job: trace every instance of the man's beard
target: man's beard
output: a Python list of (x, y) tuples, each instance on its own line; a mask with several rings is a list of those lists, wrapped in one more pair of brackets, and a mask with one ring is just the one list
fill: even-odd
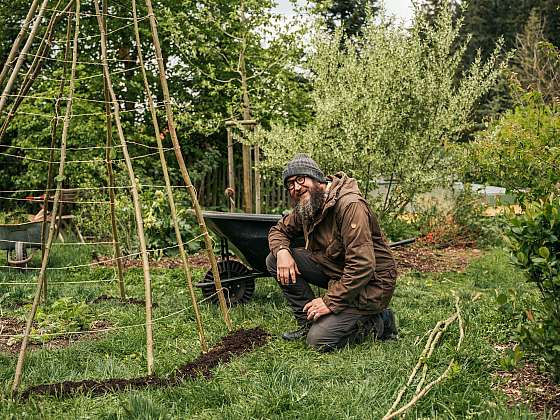
[(309, 199), (305, 200), (300, 198), (292, 199), (292, 205), (297, 216), (302, 220), (303, 224), (308, 225), (315, 221), (321, 213), (325, 200), (325, 194), (317, 185), (313, 185), (309, 190)]

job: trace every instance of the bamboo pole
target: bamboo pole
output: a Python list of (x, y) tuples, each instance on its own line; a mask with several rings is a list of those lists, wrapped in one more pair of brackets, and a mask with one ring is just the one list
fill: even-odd
[[(112, 164), (111, 152), (113, 144), (112, 137), (112, 116), (110, 108), (110, 97), (106, 81), (104, 81), (104, 92), (106, 119), (106, 151), (105, 155), (108, 181), (109, 191), (110, 213), (112, 237), (112, 242), (118, 279), (118, 287), (120, 296), (122, 300), (126, 299), (126, 294), (124, 282), (124, 273), (122, 257), (122, 253), (118, 237), (118, 233), (115, 206), (115, 183)], [(103, 0), (103, 13), (107, 16), (107, 0)], [(102, 19), (105, 32), (107, 29), (105, 19), (103, 15)]]
[(0, 115), (17, 77), (17, 75), (22, 65), (26, 58), (27, 53), (32, 44), (38, 29), (42, 20), (42, 18), (48, 2), (48, 0), (44, 0), (40, 8), (37, 16), (27, 40), (18, 58), (6, 85), (0, 98)]
[(168, 123), (174, 150), (181, 174), (189, 192), (194, 208), (198, 223), (203, 235), (213, 274), (214, 282), (217, 292), (220, 307), (228, 330), (232, 331), (232, 326), (221, 283), (219, 271), (213, 249), (212, 241), (203, 218), (202, 211), (200, 206), (183, 158), (175, 127), (169, 91), (165, 74), (163, 59), (157, 29), (157, 25), (153, 9), (151, 0), (145, 0), (148, 12), (155, 51), (159, 69), (161, 85), (164, 97), (164, 101)]
[(130, 182), (136, 221), (137, 232), (140, 246), (140, 251), (142, 262), (145, 290), (146, 323), (147, 365), (148, 375), (152, 375), (154, 366), (153, 345), (151, 278), (142, 216), (140, 203), (133, 166), (128, 151), (120, 118), (119, 106), (118, 101), (113, 89), (111, 79), (107, 58), (107, 41), (102, 18), (101, 17), (98, 0), (93, 0), (97, 17), (101, 38), (101, 58), (104, 76), (112, 104), (114, 113), (114, 118), (117, 131), (120, 140)]
[(61, 154), (59, 164), (58, 176), (56, 177), (57, 185), (53, 206), (53, 210), (49, 228), (49, 233), (47, 241), (45, 245), (45, 251), (41, 263), (41, 267), (34, 299), (30, 313), (27, 318), (24, 335), (20, 349), (17, 362), (14, 380), (12, 386), (12, 393), (16, 392), (20, 384), (25, 355), (31, 329), (33, 320), (35, 316), (41, 295), (41, 291), (43, 286), (43, 279), (45, 275), (51, 246), (55, 235), (56, 220), (54, 216), (57, 214), (61, 195), (62, 184), (64, 179), (64, 170), (66, 155), (66, 148), (70, 119), (72, 114), (72, 110), (78, 50), (78, 40), (80, 20), (79, 18), (80, 4), (80, 0), (76, 0), (75, 27), (73, 44), (72, 63), (69, 90), (63, 128), (61, 143)]
[(0, 87), (2, 86), (3, 82), (8, 70), (11, 66), (16, 54), (24, 34), (27, 30), (31, 21), (32, 16), (34, 15), (38, 5), (38, 0), (34, 0), (30, 7), (27, 14), (25, 19), (15, 40), (12, 46), (7, 59), (4, 65), (0, 74)]
[(139, 62), (147, 97), (157, 142), (160, 160), (164, 177), (167, 196), (176, 238), (189, 292), (195, 315), (197, 330), (202, 351), (207, 352), (208, 346), (204, 331), (202, 320), (192, 280), (192, 273), (184, 247), (182, 236), (179, 225), (177, 214), (175, 201), (173, 195), (170, 178), (162, 142), (162, 138), (157, 117), (156, 110), (151, 90), (148, 81), (144, 65), (137, 15), (136, 4), (136, 0), (132, 0), (132, 4), (134, 23), (134, 29), (137, 47), (137, 51)]
[[(53, 163), (54, 158), (57, 132), (59, 124), (59, 117), (61, 109), (61, 101), (65, 87), (69, 55), (71, 48), (71, 36), (72, 22), (69, 16), (67, 20), (66, 41), (64, 56), (64, 62), (62, 68), (62, 74), (57, 97), (55, 103), (55, 115), (52, 122), (51, 129), (51, 138), (47, 176), (47, 184), (44, 195), (43, 204), (43, 222), (41, 228), (41, 251), (42, 259), (44, 258), (47, 229), (47, 218), (49, 199), (52, 187), (53, 177)], [(46, 302), (48, 295), (48, 282), (46, 272), (43, 278), (43, 301)]]
[[(59, 12), (52, 15), (50, 19), (40, 44), (31, 64), (26, 74), (10, 110), (0, 129), (0, 139), (2, 139), (10, 123), (16, 115), (17, 110), (23, 101), (25, 96), (32, 86), (40, 70), (46, 56), (50, 48), (56, 25), (61, 21), (63, 17), (70, 9), (74, 2), (74, 0), (70, 0), (62, 11)], [(62, 0), (59, 0), (54, 9), (58, 9), (59, 6)]]

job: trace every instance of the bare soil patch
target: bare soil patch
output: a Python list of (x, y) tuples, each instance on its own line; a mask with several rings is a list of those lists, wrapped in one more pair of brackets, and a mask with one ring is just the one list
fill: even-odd
[(548, 375), (539, 372), (534, 364), (527, 363), (522, 367), (512, 372), (504, 371), (500, 371), (495, 374), (501, 379), (498, 387), (507, 395), (509, 404), (514, 405), (525, 404), (531, 407), (534, 412), (547, 418), (560, 419), (560, 385), (554, 383)]
[[(127, 304), (143, 306), (145, 305), (145, 300), (134, 298), (133, 297), (122, 299), (118, 297), (102, 294), (88, 303), (95, 303), (106, 302), (108, 301), (126, 305)], [(152, 303), (152, 307), (157, 307), (157, 303)]]
[(24, 391), (20, 396), (21, 399), (27, 399), (32, 395), (53, 395), (59, 397), (71, 396), (77, 393), (86, 393), (90, 395), (100, 395), (110, 392), (133, 389), (142, 389), (152, 387), (164, 387), (176, 385), (187, 379), (193, 379), (199, 377), (210, 378), (212, 374), (211, 369), (215, 367), (220, 363), (226, 363), (234, 357), (248, 352), (257, 347), (264, 345), (267, 341), (269, 334), (259, 327), (252, 329), (241, 329), (227, 335), (213, 348), (209, 352), (202, 354), (195, 360), (180, 367), (167, 377), (159, 377), (154, 375), (129, 379), (117, 378), (102, 380), (65, 381), (65, 382), (33, 386)]
[[(162, 257), (161, 259), (155, 260), (150, 260), (150, 267), (155, 268), (182, 268), (182, 260), (178, 257)], [(188, 260), (191, 267), (196, 268), (210, 267), (209, 258), (204, 254), (200, 253), (188, 257)], [(142, 263), (141, 259), (124, 258), (122, 261), (124, 269), (133, 268), (142, 268)], [(112, 267), (115, 263), (113, 257), (103, 256), (98, 256), (94, 259), (99, 263), (100, 266)]]
[[(57, 336), (45, 343), (39, 343), (29, 342), (27, 349), (32, 350), (43, 348), (63, 348), (68, 346), (77, 341), (88, 340), (97, 338), (102, 331), (110, 326), (110, 322), (103, 320), (98, 320), (93, 322), (90, 328), (91, 332), (84, 334), (72, 334)], [(11, 317), (0, 317), (0, 352), (10, 353), (15, 354), (19, 352), (21, 340), (15, 340), (13, 339), (23, 335), (25, 330), (25, 322)], [(37, 327), (35, 321), (32, 326)]]
[(421, 243), (416, 243), (410, 246), (395, 248), (393, 252), (397, 263), (397, 267), (400, 273), (405, 273), (411, 271), (440, 273), (453, 271), (456, 272), (463, 272), (472, 260), (482, 255), (480, 249), (461, 246), (451, 246), (444, 248), (438, 248)]

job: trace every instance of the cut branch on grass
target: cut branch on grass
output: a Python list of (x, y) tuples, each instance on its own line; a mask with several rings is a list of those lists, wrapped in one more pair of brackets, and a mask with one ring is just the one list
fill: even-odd
[[(402, 387), (391, 407), (383, 418), (383, 420), (389, 420), (402, 414), (411, 407), (434, 386), (444, 380), (449, 374), (455, 362), (455, 357), (450, 361), (445, 371), (437, 378), (422, 388), (427, 372), (427, 361), (432, 354), (438, 342), (442, 335), (452, 323), (458, 320), (459, 328), (459, 339), (456, 348), (458, 352), (464, 339), (464, 327), (463, 320), (460, 313), (459, 299), (456, 295), (455, 300), (456, 312), (446, 320), (438, 322), (431, 332), (425, 347), (416, 364), (405, 386)], [(402, 397), (412, 382), (422, 364), (422, 376), (416, 388), (415, 394), (409, 402), (396, 411), (392, 411), (398, 406)]]

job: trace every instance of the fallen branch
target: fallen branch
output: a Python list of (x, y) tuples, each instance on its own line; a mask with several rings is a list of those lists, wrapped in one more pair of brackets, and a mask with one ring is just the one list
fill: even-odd
[[(427, 372), (427, 366), (426, 362), (432, 354), (437, 343), (446, 329), (456, 320), (458, 320), (459, 328), (459, 339), (455, 351), (459, 350), (464, 339), (464, 327), (463, 320), (460, 313), (459, 300), (457, 296), (455, 301), (456, 313), (444, 321), (439, 321), (431, 332), (424, 349), (406, 384), (401, 389), (391, 407), (383, 418), (383, 420), (389, 420), (402, 414), (411, 407), (434, 386), (439, 383), (448, 376), (455, 362), (455, 357), (450, 361), (445, 371), (436, 379), (428, 384), (423, 388), (421, 388), (425, 380)], [(422, 365), (422, 374), (413, 397), (408, 403), (396, 411), (393, 411), (398, 405), (407, 389), (409, 387)]]

